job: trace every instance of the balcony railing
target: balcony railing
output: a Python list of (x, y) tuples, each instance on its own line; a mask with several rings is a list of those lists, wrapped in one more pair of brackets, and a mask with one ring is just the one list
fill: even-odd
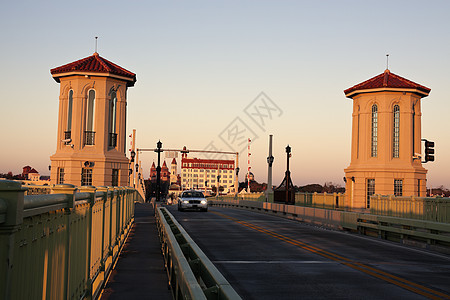
[(64, 134), (64, 138), (65, 142), (64, 143), (65, 145), (69, 145), (70, 143), (69, 139), (70, 141), (71, 139), (71, 131), (65, 131)]
[(85, 143), (83, 144), (88, 145), (95, 145), (95, 132), (93, 131), (85, 131)]
[(109, 147), (113, 147), (113, 148), (117, 146), (117, 134), (115, 133), (109, 133)]

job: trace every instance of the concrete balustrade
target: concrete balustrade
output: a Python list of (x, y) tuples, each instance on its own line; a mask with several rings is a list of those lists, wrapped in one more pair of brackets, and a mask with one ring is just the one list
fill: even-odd
[(134, 220), (134, 201), (143, 201), (136, 189), (121, 187), (77, 187), (67, 184), (55, 185), (51, 187), (51, 194), (24, 196), (26, 190), (20, 183), (12, 181), (0, 181), (0, 262), (0, 299), (64, 299), (97, 298), (111, 269), (119, 254)]
[(386, 196), (376, 195), (371, 197), (371, 204), (370, 213), (377, 215), (405, 218), (437, 222), (446, 223), (450, 223), (450, 198), (434, 197), (433, 198), (417, 197), (412, 196), (408, 197), (396, 197), (392, 195)]

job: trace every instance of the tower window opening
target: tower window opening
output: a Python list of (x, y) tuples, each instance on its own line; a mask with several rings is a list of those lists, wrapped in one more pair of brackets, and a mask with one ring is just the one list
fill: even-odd
[(117, 93), (114, 91), (111, 92), (111, 97), (109, 111), (109, 146), (114, 148), (117, 144), (116, 122), (117, 108)]
[(89, 90), (88, 94), (87, 107), (86, 122), (85, 141), (85, 145), (95, 145), (95, 137), (94, 124), (95, 102), (95, 91), (93, 90)]
[[(68, 99), (67, 118), (67, 124), (64, 139), (69, 140), (67, 139), (71, 139), (71, 135), (72, 117), (73, 97), (73, 90), (70, 90), (69, 92)], [(65, 143), (68, 144), (70, 143)]]
[(398, 159), (399, 155), (399, 148), (400, 142), (399, 144), (400, 130), (400, 109), (398, 105), (395, 105), (393, 111), (393, 157)]
[(64, 177), (65, 173), (64, 168), (58, 168), (57, 183), (58, 184), (63, 184), (64, 182)]
[(371, 157), (377, 157), (377, 152), (378, 132), (378, 111), (377, 106), (376, 104), (372, 106), (372, 118), (371, 137)]
[(119, 178), (119, 169), (112, 169), (112, 181), (111, 185), (114, 186), (118, 186)]
[(88, 168), (82, 168), (82, 171), (81, 186), (92, 185), (92, 169)]
[(403, 180), (401, 179), (395, 179), (394, 182), (394, 196), (402, 196), (403, 194)]
[(366, 207), (369, 208), (370, 208), (370, 197), (375, 194), (375, 179), (367, 179), (366, 186), (367, 184), (366, 189), (367, 193), (366, 200)]

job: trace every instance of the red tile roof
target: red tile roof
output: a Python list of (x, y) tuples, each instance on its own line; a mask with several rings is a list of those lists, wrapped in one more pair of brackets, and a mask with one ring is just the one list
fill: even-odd
[(345, 95), (350, 98), (360, 93), (359, 91), (367, 90), (380, 89), (384, 89), (415, 90), (415, 92), (421, 94), (423, 98), (428, 95), (431, 89), (416, 83), (390, 72), (387, 68), (385, 72), (350, 88), (343, 91)]
[(133, 82), (128, 85), (133, 86), (136, 81), (136, 74), (133, 73), (117, 65), (102, 57), (96, 52), (93, 55), (76, 61), (56, 68), (51, 69), (50, 72), (53, 76), (56, 81), (59, 82), (59, 77), (63, 76), (56, 76), (59, 74), (77, 72), (77, 71), (83, 73), (87, 72), (92, 73), (107, 73), (116, 75), (130, 79)]

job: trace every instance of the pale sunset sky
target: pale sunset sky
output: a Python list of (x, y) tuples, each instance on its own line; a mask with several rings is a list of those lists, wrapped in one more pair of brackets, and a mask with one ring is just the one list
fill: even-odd
[[(147, 1), (19, 1), (4, 2), (0, 11), (1, 68), (0, 153), (0, 172), (22, 173), (22, 166), (31, 165), (43, 175), (49, 175), (50, 156), (56, 152), (59, 86), (50, 75), (50, 69), (92, 55), (94, 51), (94, 37), (98, 36), (98, 53), (103, 57), (137, 74), (137, 82), (128, 92), (127, 132), (137, 129), (137, 147), (154, 148), (159, 138), (167, 148), (207, 149), (212, 146), (225, 151), (241, 151), (240, 180), (244, 179), (247, 162), (246, 144), (240, 144), (239, 139), (252, 137), (252, 170), (258, 182), (267, 182), (268, 134), (274, 135), (274, 185), (278, 185), (283, 178), (286, 165), (285, 147), (288, 143), (292, 148), (291, 171), (294, 184), (301, 185), (330, 181), (343, 185), (344, 170), (350, 162), (352, 99), (345, 98), (343, 90), (382, 73), (386, 68), (386, 54), (389, 54), (389, 69), (394, 73), (430, 88), (432, 93), (422, 101), (422, 137), (436, 142), (436, 162), (424, 164), (428, 171), (428, 187), (450, 186), (449, 172), (450, 168), (450, 1)], [(141, 154), (145, 179), (155, 158), (154, 153)], [(251, 113), (256, 104), (260, 106), (264, 102), (270, 110), (259, 109), (267, 117), (257, 118)], [(234, 129), (241, 134), (233, 137)]]

